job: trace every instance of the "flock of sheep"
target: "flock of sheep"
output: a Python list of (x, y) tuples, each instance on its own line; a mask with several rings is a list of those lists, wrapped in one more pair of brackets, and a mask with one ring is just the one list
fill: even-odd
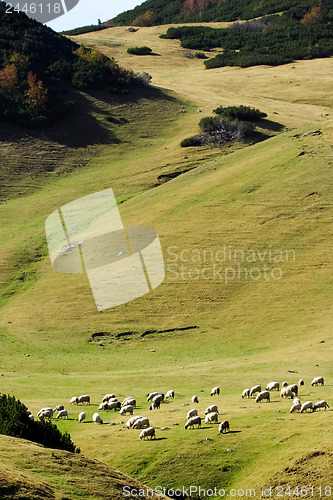
[[(305, 384), (302, 378), (298, 383), (290, 384), (283, 382), (280, 389), (280, 383), (273, 381), (268, 384), (263, 392), (260, 385), (256, 385), (251, 388), (244, 389), (241, 396), (243, 398), (250, 398), (255, 396), (255, 402), (258, 403), (265, 401), (270, 403), (270, 399), (271, 392), (275, 390), (280, 391), (280, 398), (289, 398), (293, 400), (290, 413), (298, 412), (302, 413), (309, 410), (314, 411), (323, 408), (326, 410), (329, 406), (325, 400), (321, 400), (314, 403), (311, 401), (307, 401), (302, 404), (298, 396), (299, 388)], [(142, 440), (156, 438), (155, 428), (150, 425), (149, 418), (138, 415), (133, 417), (134, 410), (137, 405), (136, 400), (132, 397), (126, 397), (122, 402), (118, 401), (115, 394), (109, 393), (104, 396), (98, 408), (97, 412), (93, 414), (92, 421), (98, 424), (103, 424), (103, 420), (98, 412), (112, 410), (115, 411), (119, 410), (119, 415), (131, 415), (125, 425), (127, 429), (136, 429), (141, 430), (139, 437)], [(192, 428), (201, 428), (201, 423), (203, 419), (206, 424), (219, 424), (218, 428), (220, 434), (230, 430), (229, 422), (226, 419), (219, 423), (219, 413), (217, 404), (214, 404), (207, 407), (205, 411), (205, 417), (198, 416), (198, 411), (194, 408), (188, 411), (185, 425), (185, 429)], [(150, 405), (149, 410), (159, 410), (161, 404), (165, 399), (174, 398), (175, 394), (173, 390), (169, 390), (165, 395), (163, 393), (155, 392), (147, 394), (147, 401)], [(37, 413), (37, 417), (41, 419), (47, 418), (51, 419), (56, 412), (56, 419), (64, 418), (68, 418), (68, 412), (63, 405), (57, 405), (54, 409), (50, 407), (43, 408)], [(78, 405), (83, 404), (90, 405), (90, 395), (80, 395), (82, 396), (70, 398), (70, 404)], [(324, 386), (324, 377), (316, 377), (311, 381), (311, 386)], [(219, 396), (221, 391), (219, 387), (212, 387), (211, 396)], [(86, 419), (86, 414), (82, 410), (77, 418), (80, 424)], [(199, 404), (199, 397), (195, 395), (191, 397), (192, 404)], [(33, 415), (27, 410), (30, 419), (34, 419)]]

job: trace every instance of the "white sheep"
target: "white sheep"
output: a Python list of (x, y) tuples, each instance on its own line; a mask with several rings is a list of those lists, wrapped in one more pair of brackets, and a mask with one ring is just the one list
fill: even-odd
[(115, 394), (107, 394), (103, 397), (102, 402), (105, 402), (112, 398), (115, 398), (116, 397)]
[(150, 407), (150, 410), (160, 409), (160, 401), (156, 401), (156, 402), (153, 401)]
[(103, 421), (98, 413), (94, 413), (92, 418), (94, 423), (97, 424), (95, 423), (99, 424), (103, 424)]
[[(136, 406), (136, 401), (134, 398), (130, 397), (127, 397), (122, 401), (121, 406), (125, 406), (129, 404), (133, 405), (131, 406)], [(129, 401), (131, 401), (135, 402), (135, 404), (133, 404)]]
[(158, 392), (153, 392), (149, 394), (147, 398), (147, 402), (153, 399), (153, 397), (159, 394)]
[(205, 413), (206, 416), (208, 414), (214, 412), (218, 413), (218, 409), (217, 405), (210, 405), (210, 406), (206, 408)]
[(220, 395), (220, 387), (216, 386), (215, 388), (214, 386), (211, 392), (211, 396), (216, 395)]
[(82, 423), (83, 421), (86, 417), (85, 413), (83, 412), (82, 411), (79, 415), (78, 419), (79, 423)]
[(314, 378), (311, 383), (311, 386), (318, 385), (324, 385), (324, 378), (321, 376)]
[(218, 423), (218, 413), (214, 412), (210, 412), (212, 413), (208, 413), (205, 418), (205, 424), (212, 423)]
[(99, 411), (104, 411), (108, 409), (108, 401), (104, 401), (106, 402), (103, 402), (99, 405), (98, 410)]
[(280, 386), (279, 382), (271, 381), (273, 382), (268, 383), (266, 387), (266, 390), (272, 391), (273, 390), (278, 390), (278, 391), (280, 390)]
[(314, 404), (313, 411), (317, 410), (319, 408), (324, 408), (325, 411), (327, 407), (328, 409), (329, 407), (328, 403), (324, 400), (320, 400), (322, 401), (319, 401)]
[(90, 396), (88, 395), (82, 395), (78, 397), (78, 403), (85, 403), (90, 404)]
[(133, 425), (133, 429), (141, 429), (147, 427), (149, 427), (150, 423), (148, 418), (140, 418), (135, 421)]
[(120, 415), (124, 415), (128, 413), (131, 415), (133, 415), (133, 406), (131, 405), (127, 405), (122, 407), (119, 413)]
[(201, 417), (197, 416), (194, 416), (187, 420), (187, 421), (185, 425), (185, 429), (189, 428), (187, 427), (194, 428), (194, 425), (198, 425), (198, 428), (201, 428)]
[(78, 397), (72, 397), (70, 400), (70, 404), (74, 404), (74, 402), (77, 406), (78, 402)]
[(252, 396), (256, 394), (257, 393), (261, 392), (261, 387), (260, 385), (256, 385), (252, 387), (250, 391), (250, 396)]
[(56, 419), (61, 418), (67, 418), (68, 420), (68, 414), (67, 410), (63, 409), (64, 410), (59, 411), (56, 417)]
[(289, 385), (288, 382), (284, 381), (282, 384), (282, 388), (285, 387), (287, 387)]
[(297, 397), (293, 399), (293, 404), (301, 404), (301, 402), (299, 398)]
[(135, 422), (140, 419), (142, 419), (142, 417), (140, 416), (134, 416), (130, 418), (126, 423), (127, 424), (125, 424), (128, 429), (132, 427)]
[(164, 394), (158, 394), (154, 396), (152, 400), (152, 403), (161, 403), (164, 399)]
[(219, 434), (223, 433), (225, 431), (226, 433), (227, 429), (229, 432), (230, 430), (229, 422), (225, 420), (226, 421), (222, 421), (219, 426)]
[(149, 427), (141, 431), (140, 436), (140, 440), (145, 440), (146, 437), (151, 439), (154, 437), (156, 440), (155, 428), (151, 427)]
[(247, 388), (243, 390), (241, 398), (242, 396), (243, 400), (245, 398), (249, 398), (250, 396), (250, 390), (251, 389)]
[(53, 413), (57, 412), (58, 410), (58, 412), (64, 410), (64, 406), (62, 405), (58, 405), (53, 409)]
[(109, 401), (107, 404), (107, 408), (105, 409), (110, 410), (116, 410), (121, 408), (121, 405), (119, 401), (114, 402), (110, 400)]
[(190, 418), (198, 415), (198, 413), (197, 409), (191, 409), (187, 414), (187, 420), (191, 419)]
[(302, 379), (300, 379), (298, 383), (299, 386), (304, 386), (304, 380)]
[(165, 396), (166, 399), (170, 398), (174, 398), (175, 392), (174, 394), (174, 390), (171, 390), (167, 391), (167, 392)]
[(267, 391), (263, 391), (259, 393), (256, 397), (255, 402), (258, 403), (264, 400), (267, 400), (265, 401), (270, 402), (270, 393), (267, 389)]
[(38, 417), (42, 420), (42, 419), (47, 418), (51, 419), (53, 415), (53, 410), (51, 409), (46, 409), (41, 412), (38, 413)]
[(51, 418), (53, 415), (53, 409), (50, 407), (47, 407), (40, 409), (38, 413), (37, 412), (37, 417), (40, 417), (41, 414), (45, 412), (47, 413), (51, 413)]
[(296, 384), (290, 384), (292, 385), (288, 385), (286, 389), (288, 389), (292, 392), (297, 396), (298, 394), (298, 385)]
[(313, 403), (312, 401), (308, 401), (304, 403), (303, 404), (300, 411), (301, 413), (305, 411), (310, 410), (314, 411), (313, 408)]
[(292, 413), (296, 411), (299, 411), (301, 408), (301, 404), (299, 403), (293, 403), (293, 404), (290, 409), (290, 413)]
[(192, 403), (199, 403), (199, 400), (197, 395), (193, 395), (191, 399)]
[(291, 397), (289, 398), (294, 398), (294, 395), (292, 391), (286, 386), (284, 388), (283, 386), (280, 392), (280, 398), (287, 397), (285, 398)]

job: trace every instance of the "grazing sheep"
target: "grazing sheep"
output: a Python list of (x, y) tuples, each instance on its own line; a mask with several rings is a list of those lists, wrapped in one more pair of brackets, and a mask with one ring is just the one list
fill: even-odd
[(119, 401), (115, 402), (110, 402), (110, 399), (109, 402), (107, 404), (107, 410), (116, 410), (121, 408), (121, 405)]
[(161, 403), (164, 399), (164, 394), (157, 394), (157, 395), (153, 397), (152, 402), (153, 403)]
[(149, 427), (150, 423), (148, 418), (140, 418), (135, 421), (133, 425), (133, 429), (141, 429), (147, 427)]
[(126, 398), (121, 404), (121, 406), (126, 406), (130, 405), (134, 407), (136, 406), (136, 400), (134, 398), (130, 397)]
[(41, 412), (38, 413), (38, 417), (42, 420), (42, 419), (47, 418), (51, 419), (53, 415), (53, 410), (51, 409), (46, 409)]
[(140, 440), (145, 440), (146, 437), (152, 439), (154, 437), (156, 439), (155, 429), (152, 427), (148, 427), (148, 428), (141, 431), (140, 436)]
[(61, 418), (67, 418), (68, 420), (68, 414), (67, 410), (63, 409), (64, 410), (59, 411), (56, 417), (56, 419)]
[(70, 404), (74, 404), (74, 402), (77, 406), (78, 402), (78, 397), (72, 397), (70, 400)]
[(174, 398), (175, 392), (174, 394), (174, 390), (171, 390), (167, 391), (167, 392), (165, 396), (166, 400), (168, 398)]
[(131, 415), (133, 415), (133, 406), (131, 405), (127, 405), (122, 407), (119, 413), (120, 415), (124, 415), (128, 413)]
[(210, 413), (214, 412), (218, 413), (218, 409), (217, 405), (212, 405), (208, 407), (207, 407), (205, 411), (205, 415), (209, 414)]
[(150, 410), (160, 409), (160, 401), (156, 401), (158, 402), (152, 402), (151, 407), (150, 405)]
[(300, 379), (298, 383), (299, 386), (304, 386), (304, 380), (302, 379)]
[(298, 385), (296, 384), (291, 384), (293, 385), (288, 385), (286, 389), (288, 389), (293, 392), (297, 397), (298, 393)]
[(220, 395), (220, 387), (216, 386), (218, 387), (213, 387), (212, 391), (211, 392), (211, 396), (216, 395), (214, 394), (219, 395)]
[(227, 431), (227, 430), (230, 431), (230, 429), (229, 422), (225, 420), (226, 421), (222, 421), (219, 426), (219, 434), (220, 434)]
[(286, 386), (284, 388), (283, 386), (280, 392), (280, 398), (287, 397), (285, 398), (291, 397), (289, 398), (294, 398), (294, 395), (292, 391)]
[(57, 412), (58, 410), (58, 412), (64, 410), (64, 406), (62, 405), (58, 405), (53, 409), (53, 413)]
[(320, 408), (324, 408), (325, 411), (327, 407), (328, 409), (329, 407), (328, 403), (324, 400), (322, 400), (317, 402), (316, 402), (313, 407), (313, 411), (314, 411)]
[(311, 386), (318, 385), (324, 385), (324, 378), (321, 376), (314, 378), (311, 383)]
[(310, 409), (313, 411), (314, 411), (313, 408), (313, 403), (312, 401), (308, 401), (304, 403), (303, 404), (300, 411), (301, 413)]
[(187, 420), (191, 419), (190, 418), (198, 415), (198, 413), (196, 409), (191, 409), (187, 414)]
[(158, 392), (154, 392), (150, 393), (147, 397), (147, 402), (153, 399), (153, 397), (159, 394)]
[(78, 397), (78, 403), (76, 404), (81, 403), (86, 403), (90, 405), (90, 396), (86, 395), (82, 395)]
[(253, 386), (250, 391), (250, 396), (252, 396), (256, 394), (257, 393), (261, 392), (261, 386), (259, 385), (255, 385), (257, 386)]
[(282, 388), (285, 387), (287, 387), (289, 385), (288, 382), (284, 381), (282, 384)]
[(109, 405), (108, 401), (104, 401), (106, 402), (103, 402), (99, 405), (98, 410), (99, 411), (104, 411), (108, 409), (108, 403)]
[(185, 425), (185, 429), (189, 428), (187, 427), (194, 428), (194, 425), (198, 425), (198, 428), (201, 428), (201, 417), (197, 416), (194, 416), (187, 420), (187, 421)]
[(299, 398), (294, 398), (293, 400), (293, 404), (301, 404), (301, 402)]
[(132, 417), (128, 420), (126, 424), (125, 424), (128, 429), (132, 427), (135, 422), (140, 419), (142, 419), (142, 417), (140, 416), (134, 416)]
[(199, 403), (199, 400), (197, 395), (193, 395), (191, 399), (192, 403)]
[(293, 403), (293, 404), (290, 409), (290, 413), (292, 413), (296, 411), (299, 411), (301, 408), (301, 404), (299, 403)]
[(270, 402), (270, 393), (267, 389), (267, 391), (263, 391), (258, 394), (255, 400), (256, 403), (258, 403), (264, 400), (267, 400), (265, 401)]
[(212, 413), (208, 413), (205, 418), (205, 424), (211, 423), (215, 423), (214, 422), (218, 424), (218, 413), (214, 412), (210, 412)]
[(241, 398), (242, 396), (243, 400), (245, 398), (249, 398), (250, 396), (250, 390), (251, 389), (247, 388), (243, 390)]
[(95, 423), (99, 424), (103, 424), (103, 421), (98, 413), (94, 413), (92, 418), (94, 423), (97, 424)]
[(278, 391), (280, 390), (280, 386), (279, 382), (275, 382), (273, 381), (268, 384), (267, 383), (266, 390), (272, 391), (273, 390), (278, 390)]
[(37, 417), (40, 417), (40, 413), (41, 414), (44, 412), (51, 413), (51, 418), (53, 415), (53, 409), (51, 407), (48, 407), (40, 409), (38, 413), (37, 412)]
[(78, 419), (79, 423), (82, 423), (83, 421), (86, 417), (85, 413), (83, 412), (82, 411), (79, 415)]
[(107, 394), (103, 397), (102, 402), (104, 402), (108, 401), (108, 400), (116, 397), (115, 394)]
[(30, 413), (28, 416), (28, 418), (32, 421), (34, 421), (34, 415)]

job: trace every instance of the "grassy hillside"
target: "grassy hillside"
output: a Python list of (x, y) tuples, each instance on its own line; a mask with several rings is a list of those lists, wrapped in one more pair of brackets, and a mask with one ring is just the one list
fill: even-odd
[[(303, 377), (306, 382), (300, 393), (301, 401), (325, 399), (332, 408), (332, 260), (330, 239), (332, 235), (332, 93), (332, 59), (296, 62), (282, 67), (222, 68), (205, 71), (200, 60), (186, 58), (177, 41), (158, 39), (165, 27), (144, 28), (133, 34), (121, 27), (80, 36), (80, 42), (109, 54), (111, 50), (122, 65), (152, 74), (154, 84), (167, 90), (169, 99), (138, 100), (119, 107), (115, 118), (126, 117), (128, 124), (112, 126), (122, 142), (104, 146), (83, 168), (55, 177), (40, 187), (2, 205), (1, 276), (4, 291), (1, 312), (1, 392), (17, 395), (35, 414), (41, 406), (66, 404), (70, 419), (58, 423), (60, 430), (69, 432), (84, 454), (134, 476), (149, 485), (254, 488), (284, 482), (286, 466), (293, 468), (292, 485), (309, 471), (307, 484), (327, 484), (331, 480), (325, 472), (330, 456), (332, 410), (289, 415), (290, 402), (273, 393), (269, 404), (240, 399), (242, 389), (258, 383), (265, 387), (270, 380), (294, 382)], [(85, 275), (58, 274), (50, 266), (45, 244), (44, 223), (47, 216), (64, 203), (110, 186), (115, 190), (124, 224), (153, 226), (160, 235), (166, 266), (166, 280), (155, 291), (130, 303), (97, 313)], [(248, 147), (180, 149), (179, 142), (196, 131), (200, 117), (209, 115), (215, 107), (241, 104), (251, 105), (267, 113), (273, 137)], [(138, 431), (124, 429), (125, 418), (114, 412), (103, 414), (104, 425), (94, 426), (90, 420), (105, 393), (115, 392), (119, 399), (132, 395), (138, 400), (137, 414), (148, 416), (157, 433), (157, 441), (139, 441)], [(198, 412), (202, 417), (207, 404), (218, 403), (222, 419), (229, 420), (232, 432), (219, 436), (215, 425), (203, 425), (202, 430), (185, 430), (184, 425), (192, 394), (199, 394)], [(218, 263), (216, 255), (225, 246), (236, 251), (254, 250), (257, 262), (240, 264), (249, 273), (255, 267), (254, 279), (247, 278), (244, 270), (232, 279), (225, 280), (225, 266), (237, 269), (239, 260)], [(146, 393), (174, 388), (176, 397), (158, 410), (149, 412)], [(87, 422), (80, 425), (76, 419), (81, 408), (69, 406), (70, 396), (89, 393), (93, 404), (86, 408)], [(294, 257), (275, 264), (258, 256), (270, 251), (291, 251)], [(157, 55), (141, 58), (127, 54), (128, 46), (149, 45)], [(281, 268), (281, 279), (263, 277), (263, 265), (273, 266)], [(159, 175), (192, 168), (166, 184), (158, 181)], [(222, 268), (222, 276), (197, 274), (214, 263)], [(319, 374), (325, 377), (325, 387), (310, 387), (311, 379)], [(222, 396), (212, 399), (209, 392), (214, 385), (221, 385)], [(315, 460), (296, 463), (308, 454), (323, 451)], [(184, 269), (174, 267), (174, 254)], [(107, 334), (96, 338), (91, 336), (99, 331)], [(276, 136), (275, 131), (282, 126), (285, 130)], [(153, 328), (156, 333), (141, 336)]]
[[(0, 435), (0, 442), (1, 457), (0, 462), (0, 495), (3, 500), (22, 499), (26, 500), (39, 499), (43, 500), (48, 499), (66, 500), (85, 499), (105, 499), (116, 500), (124, 498), (123, 493), (123, 488), (128, 487), (139, 490), (147, 487), (131, 478), (109, 467), (102, 463), (84, 456), (58, 450), (51, 450), (22, 439), (13, 438)], [(164, 495), (158, 496), (150, 495), (150, 498), (158, 498), (167, 499)]]

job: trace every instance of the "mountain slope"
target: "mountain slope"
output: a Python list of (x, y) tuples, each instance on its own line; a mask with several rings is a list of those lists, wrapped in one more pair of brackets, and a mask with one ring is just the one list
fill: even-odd
[[(125, 491), (128, 498), (136, 497), (126, 493), (132, 489), (139, 491), (147, 490), (148, 487), (124, 474), (115, 470), (96, 460), (64, 451), (48, 449), (26, 440), (0, 435), (0, 448), (1, 452), (0, 467), (0, 497), (4, 500), (19, 500), (52, 499), (57, 500), (98, 499), (120, 500), (124, 498), (124, 492), (123, 488), (128, 487)], [(150, 493), (150, 498), (168, 500), (166, 496)]]
[[(281, 1), (271, 0), (264, 0), (260, 2), (255, 0), (174, 0), (170, 2), (163, 0), (147, 0), (140, 5), (115, 17), (112, 21), (119, 25), (130, 25), (139, 17), (144, 15), (148, 11), (153, 12), (157, 18), (155, 23), (164, 24), (188, 22), (233, 21), (237, 19), (249, 19), (274, 13), (283, 11), (287, 11), (301, 17), (305, 13), (313, 6), (313, 0), (285, 0)], [(330, 10), (330, 4), (328, 0), (324, 0), (321, 4)]]

